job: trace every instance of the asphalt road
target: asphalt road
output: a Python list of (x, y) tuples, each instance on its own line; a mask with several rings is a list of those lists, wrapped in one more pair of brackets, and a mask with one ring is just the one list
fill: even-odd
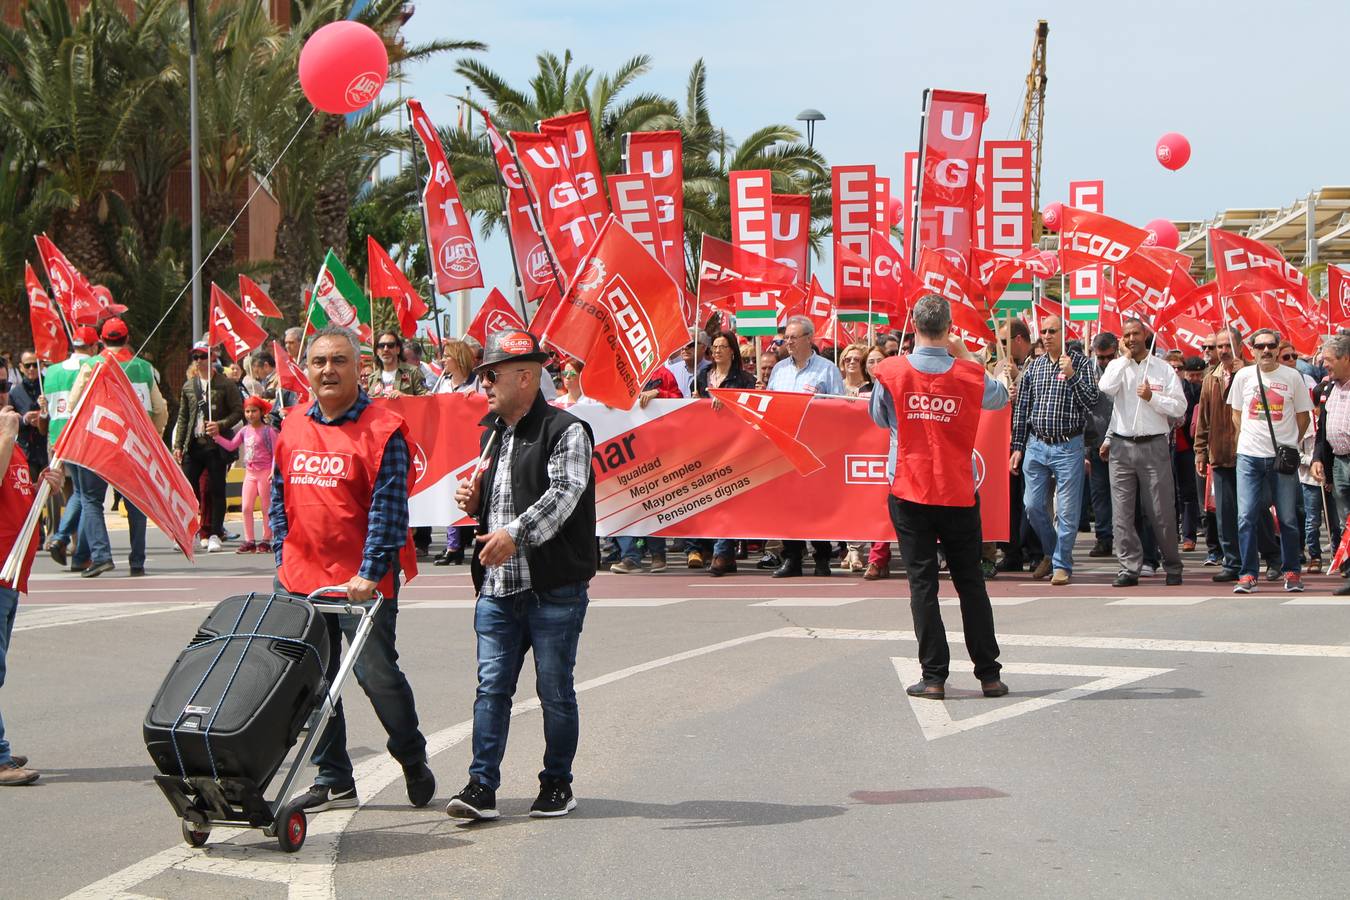
[(678, 568), (661, 575), (597, 577), (577, 663), (583, 734), (575, 769), (579, 809), (565, 820), (529, 820), (543, 738), (531, 678), (522, 677), (496, 823), (466, 826), (444, 816), (444, 803), (466, 780), (475, 670), (467, 568), (426, 569), (400, 603), (400, 650), (432, 749), (438, 801), (423, 811), (408, 808), (399, 769), (383, 751), (383, 734), (359, 691), (349, 692), (348, 715), (362, 808), (314, 816), (306, 848), (288, 857), (260, 833), (217, 830), (202, 851), (181, 844), (177, 821), (154, 785), (139, 726), (158, 683), (211, 604), (227, 595), (271, 584), (267, 557), (212, 554), (192, 567), (153, 534), (149, 577), (132, 581), (123, 568), (96, 580), (74, 579), (43, 558), (19, 618), (0, 704), (11, 740), (44, 774), (37, 786), (0, 791), (1, 897), (533, 896), (579, 897), (938, 896), (946, 897), (1343, 896), (1350, 868), (1343, 824), (1350, 777), (1344, 749), (1350, 700), (1346, 603), (1327, 595), (1338, 580), (1312, 577), (1308, 594), (1286, 595), (1270, 584), (1248, 598), (1215, 589), (1194, 556), (1181, 589), (1150, 578), (1132, 592), (1111, 589), (1112, 565), (1081, 559), (1077, 583), (1065, 590), (1002, 575), (991, 584), (1009, 697), (979, 697), (959, 638), (959, 611), (946, 609), (955, 660), (946, 702), (910, 701), (902, 689), (918, 672), (903, 579), (870, 583), (848, 575), (777, 582), (752, 571), (717, 580)]

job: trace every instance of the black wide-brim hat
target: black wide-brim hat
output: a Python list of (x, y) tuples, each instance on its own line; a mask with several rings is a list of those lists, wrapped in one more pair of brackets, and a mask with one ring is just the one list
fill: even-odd
[(541, 349), (538, 339), (528, 331), (514, 330), (502, 330), (489, 335), (484, 351), (482, 362), (473, 368), (475, 372), (505, 362), (535, 362), (544, 363), (548, 361), (550, 355)]

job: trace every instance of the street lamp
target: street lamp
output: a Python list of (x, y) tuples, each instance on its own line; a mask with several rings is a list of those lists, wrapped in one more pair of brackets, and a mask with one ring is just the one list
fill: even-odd
[(813, 108), (807, 108), (800, 112), (796, 117), (797, 121), (802, 121), (806, 123), (806, 130), (809, 149), (813, 149), (815, 123), (826, 119), (825, 115), (820, 111)]

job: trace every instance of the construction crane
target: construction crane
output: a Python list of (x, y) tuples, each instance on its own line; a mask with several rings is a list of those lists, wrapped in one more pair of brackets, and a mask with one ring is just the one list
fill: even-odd
[(1036, 27), (1030, 70), (1027, 77), (1019, 140), (1031, 141), (1033, 157), (1032, 180), (1033, 243), (1039, 243), (1043, 228), (1039, 199), (1040, 195), (1046, 82), (1046, 51), (1048, 31), (1048, 20), (1039, 20)]

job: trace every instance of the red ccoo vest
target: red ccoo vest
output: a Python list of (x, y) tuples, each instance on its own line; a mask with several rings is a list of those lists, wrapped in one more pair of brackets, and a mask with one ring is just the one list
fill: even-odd
[(975, 487), (971, 461), (979, 424), (984, 388), (984, 370), (977, 362), (957, 359), (946, 373), (932, 374), (917, 371), (906, 356), (886, 358), (875, 367), (873, 377), (887, 389), (894, 403), (897, 422), (897, 460), (891, 491), (897, 497), (919, 504), (964, 507), (975, 504)]
[[(34, 500), (36, 491), (32, 483), (27, 459), (21, 449), (15, 445), (7, 468), (0, 483), (0, 561), (7, 560)], [(21, 593), (26, 593), (28, 576), (38, 545), (39, 530), (35, 529), (20, 570), (21, 576), (16, 587), (0, 580), (0, 585), (12, 587)]]
[[(321, 424), (300, 410), (285, 418), (276, 450), (276, 463), (284, 479), (284, 506), (288, 525), (278, 577), (290, 593), (308, 594), (322, 586), (344, 584), (360, 572), (373, 490), (387, 440), (396, 432), (407, 433), (403, 418), (387, 408), (372, 404), (364, 409), (357, 420), (335, 425)], [(387, 598), (394, 594), (393, 568), (378, 584), (378, 590)]]

